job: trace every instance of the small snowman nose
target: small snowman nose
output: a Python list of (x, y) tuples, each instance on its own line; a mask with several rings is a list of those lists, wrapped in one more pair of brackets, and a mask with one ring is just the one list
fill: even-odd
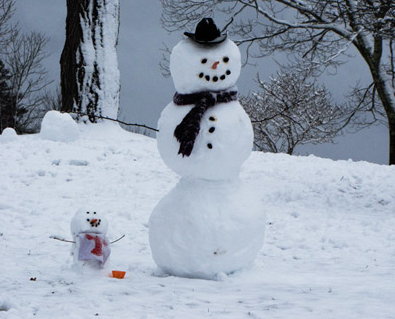
[(213, 63), (212, 68), (212, 69), (216, 69), (218, 64), (221, 62), (217, 61)]
[(92, 223), (94, 224), (97, 223), (97, 219), (92, 219), (91, 222)]

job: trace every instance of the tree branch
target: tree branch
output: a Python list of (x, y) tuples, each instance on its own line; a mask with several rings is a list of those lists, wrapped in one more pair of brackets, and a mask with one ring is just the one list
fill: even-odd
[[(54, 236), (50, 236), (51, 239), (59, 240), (60, 241), (70, 243), (77, 243), (74, 241), (72, 241), (61, 238)], [(113, 244), (119, 241), (125, 237), (125, 235), (122, 235), (121, 237), (109, 243), (112, 244)]]
[[(102, 116), (98, 115), (100, 116), (95, 116), (95, 118), (100, 119), (107, 120), (119, 123), (123, 125), (129, 126), (133, 126), (143, 128), (157, 132), (159, 132), (159, 130), (148, 126), (143, 124), (133, 123), (128, 123), (120, 120), (114, 119), (108, 117)], [(88, 116), (92, 116), (89, 114), (77, 112), (72, 112), (68, 114), (72, 114), (71, 115), (75, 114), (79, 117)]]

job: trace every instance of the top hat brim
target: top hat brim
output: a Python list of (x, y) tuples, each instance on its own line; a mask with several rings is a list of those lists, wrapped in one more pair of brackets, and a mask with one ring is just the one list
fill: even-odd
[(221, 43), (225, 41), (227, 37), (227, 34), (223, 34), (216, 38), (212, 40), (205, 40), (196, 38), (196, 35), (192, 33), (186, 32), (184, 32), (184, 36), (185, 35), (192, 40), (200, 44), (207, 45), (213, 45)]

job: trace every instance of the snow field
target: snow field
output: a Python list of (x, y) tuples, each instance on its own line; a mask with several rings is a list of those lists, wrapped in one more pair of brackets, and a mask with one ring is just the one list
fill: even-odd
[[(241, 179), (259, 191), (267, 212), (266, 240), (259, 256), (252, 267), (215, 281), (180, 278), (162, 275), (152, 259), (148, 239), (148, 219), (157, 202), (177, 184), (178, 178), (160, 159), (154, 139), (126, 132), (112, 124), (80, 125), (80, 138), (71, 142), (44, 140), (39, 135), (19, 136), (13, 141), (0, 145), (0, 318), (60, 318), (318, 318), (394, 318), (395, 308), (395, 168), (360, 162), (327, 160), (314, 157), (302, 157), (254, 152), (242, 167)], [(70, 222), (77, 208), (91, 206), (104, 209), (109, 223), (108, 237), (111, 242), (126, 233), (125, 238), (111, 246), (110, 269), (127, 271), (126, 278), (122, 280), (107, 277), (100, 273), (80, 273), (73, 270), (70, 254), (71, 244), (50, 239), (51, 234), (71, 240)]]

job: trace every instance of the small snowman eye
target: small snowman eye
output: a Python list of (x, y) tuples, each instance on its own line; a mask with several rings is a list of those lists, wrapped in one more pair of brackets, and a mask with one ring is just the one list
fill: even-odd
[(96, 212), (93, 213), (96, 214)]
[(89, 212), (85, 213), (88, 214), (89, 214)]
[(229, 62), (229, 57), (224, 57), (223, 60), (224, 64), (225, 63)]
[(202, 65), (203, 64), (207, 63), (207, 59), (205, 58), (204, 57), (201, 61)]

